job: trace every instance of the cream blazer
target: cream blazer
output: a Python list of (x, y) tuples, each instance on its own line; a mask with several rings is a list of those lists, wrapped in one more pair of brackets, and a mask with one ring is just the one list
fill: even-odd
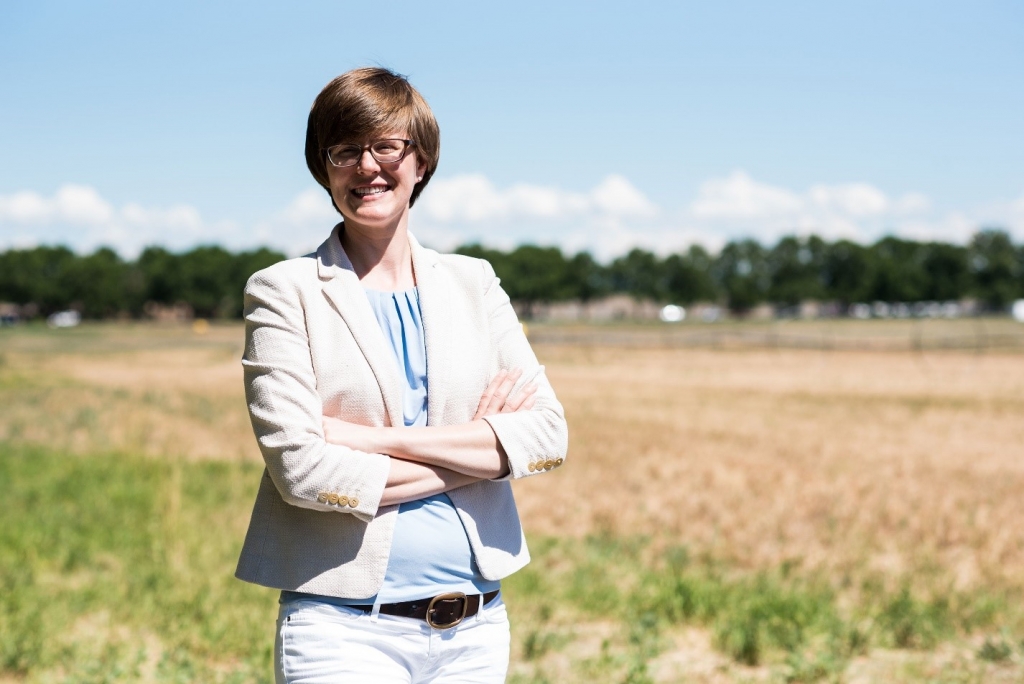
[[(323, 415), (371, 426), (402, 425), (403, 381), (357, 277), (338, 239), (341, 223), (314, 254), (280, 262), (251, 276), (245, 290), (246, 343), (242, 361), (247, 401), (253, 429), (266, 464), (236, 571), (237, 578), (270, 587), (348, 598), (375, 596), (383, 583), (399, 506), (379, 506), (389, 472), (389, 457), (326, 443), (322, 427)], [(448, 492), (464, 525), (481, 575), (490, 580), (504, 578), (530, 561), (509, 480), (546, 472), (563, 464), (569, 441), (564, 413), (492, 268), (486, 261), (424, 249), (410, 236), (413, 266), (419, 292), (427, 356), (429, 426), (471, 422), (483, 390), (499, 369), (524, 369), (520, 386), (532, 378), (537, 383), (536, 404), (529, 410), (485, 417), (507, 454), (511, 474), (500, 480), (479, 482)]]

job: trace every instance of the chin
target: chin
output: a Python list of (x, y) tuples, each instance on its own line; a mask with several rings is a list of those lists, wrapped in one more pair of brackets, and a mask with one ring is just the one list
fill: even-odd
[(402, 212), (398, 211), (356, 211), (349, 216), (345, 216), (346, 220), (367, 227), (383, 227), (400, 220), (402, 216)]

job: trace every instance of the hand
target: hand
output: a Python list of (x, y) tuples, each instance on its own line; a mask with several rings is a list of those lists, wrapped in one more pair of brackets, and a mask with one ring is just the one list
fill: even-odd
[(515, 369), (511, 371), (500, 370), (486, 388), (480, 400), (474, 419), (477, 420), (485, 416), (522, 410), (527, 410), (533, 407), (535, 400), (536, 384), (532, 382), (525, 385), (513, 399), (509, 400), (509, 395), (522, 374), (522, 369)]

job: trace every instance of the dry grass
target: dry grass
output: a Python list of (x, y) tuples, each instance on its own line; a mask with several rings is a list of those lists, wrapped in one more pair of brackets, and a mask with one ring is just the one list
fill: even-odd
[(748, 568), (774, 567), (786, 561), (841, 576), (873, 569), (895, 578), (932, 568), (964, 588), (993, 583), (1020, 583), (1024, 564), (1024, 355), (1006, 355), (756, 351), (650, 350), (545, 347), (538, 350), (567, 411), (571, 429), (571, 467), (521, 484), (518, 495), (530, 529), (557, 535), (578, 535), (597, 528), (664, 537)]
[(18, 330), (0, 335), (0, 404), (6, 408), (0, 415), (0, 441), (46, 446), (78, 453), (113, 451), (195, 459), (210, 458), (259, 459), (246, 411), (241, 382), (241, 329), (238, 325), (212, 327), (202, 336), (185, 327), (136, 326), (89, 326), (73, 331)]
[[(679, 544), (736, 572), (787, 569), (828, 578), (845, 602), (854, 603), (865, 582), (964, 591), (993, 587), (1020, 594), (1024, 585), (1024, 354), (987, 352), (885, 352), (671, 349), (539, 344), (536, 349), (565, 407), (572, 431), (569, 467), (515, 485), (526, 528), (538, 537), (581, 538), (592, 532), (651, 537), (653, 548)], [(245, 411), (241, 382), (241, 327), (224, 325), (199, 336), (187, 328), (99, 326), (57, 332), (35, 329), (0, 332), (0, 441), (84, 453), (115, 451), (181, 459), (259, 460)], [(991, 665), (973, 658), (980, 644), (965, 642), (927, 653), (873, 651), (850, 662), (844, 681), (1014, 681), (1024, 673), (1019, 657)], [(552, 636), (552, 646), (530, 663), (518, 667), (515, 681), (538, 681), (536, 667), (560, 680), (602, 666), (606, 643), (626, 639), (614, 626), (569, 612), (538, 627), (525, 615), (521, 626)], [(767, 681), (769, 670), (737, 666), (715, 649), (707, 631), (686, 625), (662, 635), (662, 649), (647, 669), (654, 681)], [(523, 645), (517, 642), (516, 659), (523, 661)]]

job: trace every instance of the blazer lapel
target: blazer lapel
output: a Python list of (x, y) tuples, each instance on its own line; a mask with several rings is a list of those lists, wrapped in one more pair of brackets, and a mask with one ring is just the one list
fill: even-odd
[(340, 223), (330, 236), (317, 250), (318, 271), (322, 281), (324, 294), (341, 316), (363, 354), (377, 380), (391, 426), (402, 426), (404, 422), (402, 404), (403, 382), (363, 289), (347, 256), (341, 246), (339, 235)]
[(424, 333), (427, 362), (428, 406), (428, 425), (437, 425), (443, 416), (450, 389), (448, 385), (452, 360), (449, 339), (451, 313), (447, 282), (438, 268), (437, 252), (422, 248), (411, 234), (409, 235), (413, 264), (419, 296)]

